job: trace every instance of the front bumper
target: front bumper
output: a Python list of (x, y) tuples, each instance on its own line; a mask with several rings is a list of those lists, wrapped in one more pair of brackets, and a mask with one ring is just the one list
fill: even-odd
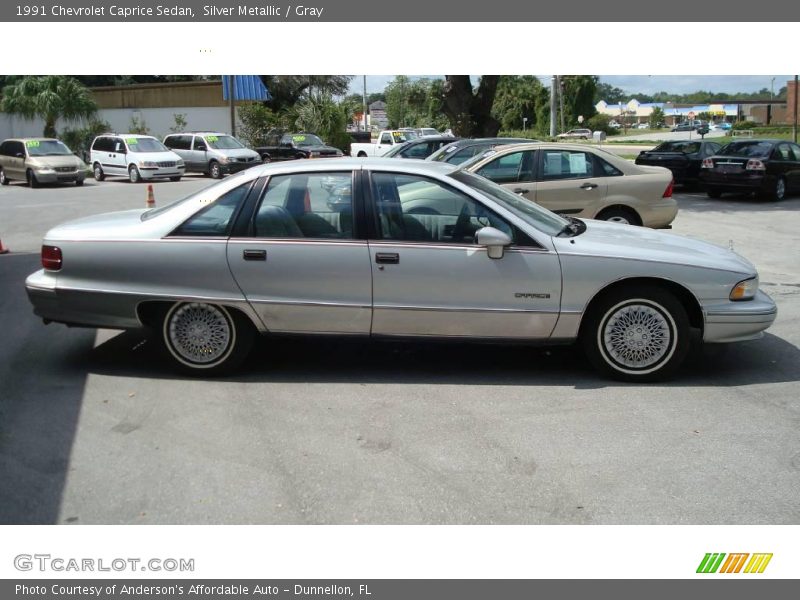
[(34, 171), (34, 173), (38, 182), (43, 184), (62, 183), (73, 183), (77, 181), (84, 181), (86, 177), (86, 172), (82, 170), (76, 170), (78, 171), (62, 172), (55, 171), (51, 172), (46, 172)]
[(261, 164), (263, 164), (259, 161), (255, 161), (250, 162), (229, 162), (224, 164), (220, 164), (221, 169), (223, 173), (228, 174), (233, 174)]
[(728, 301), (718, 304), (705, 306), (703, 310), (705, 322), (703, 340), (708, 343), (722, 343), (735, 342), (756, 339), (760, 338), (765, 330), (775, 321), (777, 314), (777, 308), (773, 300), (760, 289), (753, 300), (736, 302)]
[(185, 166), (183, 167), (138, 167), (141, 178), (147, 180), (151, 179), (177, 177), (185, 175)]

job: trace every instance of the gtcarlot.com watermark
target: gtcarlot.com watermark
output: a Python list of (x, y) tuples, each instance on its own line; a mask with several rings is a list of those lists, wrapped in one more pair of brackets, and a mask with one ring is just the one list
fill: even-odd
[(189, 572), (195, 571), (195, 560), (183, 558), (150, 558), (146, 559), (133, 557), (121, 558), (77, 558), (55, 557), (49, 554), (20, 554), (14, 557), (14, 567), (19, 571), (58, 572)]

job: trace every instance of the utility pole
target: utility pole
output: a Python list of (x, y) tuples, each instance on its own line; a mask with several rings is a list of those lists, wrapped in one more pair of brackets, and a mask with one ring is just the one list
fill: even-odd
[(556, 105), (556, 87), (558, 84), (557, 76), (553, 75), (551, 78), (550, 112), (550, 137), (556, 137), (556, 112), (557, 114)]
[(366, 74), (363, 77), (363, 117), (364, 131), (368, 131), (367, 111), (367, 107)]
[(795, 144), (798, 140), (798, 75), (795, 75), (794, 80), (794, 103), (793, 109), (794, 113), (793, 128), (793, 140)]
[(234, 101), (235, 94), (235, 76), (231, 75), (228, 78), (229, 104), (230, 116), (231, 130), (231, 134), (234, 138), (236, 135), (236, 129), (235, 100)]
[(566, 131), (565, 122), (564, 108), (563, 89), (564, 84), (559, 75), (558, 77), (558, 88), (559, 97), (560, 113), (560, 125), (562, 133)]

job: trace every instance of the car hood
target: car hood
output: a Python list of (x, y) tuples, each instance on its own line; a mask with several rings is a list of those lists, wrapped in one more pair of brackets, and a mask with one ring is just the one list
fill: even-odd
[(213, 150), (213, 152), (219, 153), (219, 154), (228, 158), (259, 158), (260, 160), (260, 155), (256, 152), (252, 150), (245, 148), (240, 148), (238, 149), (227, 149)]
[(78, 169), (87, 167), (81, 159), (74, 155), (60, 155), (58, 156), (44, 156), (30, 157), (29, 160), (32, 165), (43, 166), (54, 168), (67, 167), (73, 167)]
[(60, 224), (46, 233), (45, 239), (49, 241), (69, 240), (128, 239), (140, 237), (143, 230), (141, 216), (146, 209), (142, 208), (116, 212), (107, 213), (85, 217)]
[[(751, 262), (729, 249), (703, 241), (643, 227), (586, 219), (586, 232), (572, 238), (554, 238), (557, 251), (575, 253), (675, 264), (734, 272), (747, 276), (756, 275), (756, 270)], [(575, 245), (569, 242), (574, 239)]]

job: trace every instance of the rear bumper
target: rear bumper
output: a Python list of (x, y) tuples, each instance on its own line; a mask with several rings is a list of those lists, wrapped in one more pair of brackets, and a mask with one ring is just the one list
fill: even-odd
[(735, 173), (728, 174), (705, 170), (701, 172), (699, 180), (704, 189), (714, 189), (724, 191), (728, 190), (733, 191), (751, 192), (764, 191), (769, 188), (770, 176), (762, 174), (756, 174), (751, 172)]
[(648, 203), (646, 207), (642, 208), (640, 215), (644, 226), (656, 229), (663, 228), (668, 228), (678, 214), (678, 205), (675, 199), (671, 198), (664, 198), (656, 202)]
[(775, 321), (777, 314), (777, 308), (773, 300), (760, 289), (753, 300), (742, 302), (728, 302), (707, 306), (703, 309), (705, 324), (703, 338), (704, 342), (711, 343), (722, 343), (735, 342), (756, 339), (760, 338), (765, 330)]

